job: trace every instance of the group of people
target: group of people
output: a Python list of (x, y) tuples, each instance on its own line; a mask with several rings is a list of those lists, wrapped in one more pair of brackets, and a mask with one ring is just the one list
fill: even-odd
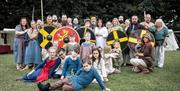
[[(168, 30), (164, 23), (162, 19), (156, 19), (155, 23), (151, 22), (151, 14), (146, 14), (144, 18), (144, 22), (139, 23), (138, 16), (134, 15), (129, 19), (124, 20), (124, 16), (119, 16), (119, 18), (113, 18), (112, 23), (110, 20), (105, 24), (102, 19), (96, 19), (96, 17), (92, 17), (91, 19), (85, 19), (83, 24), (79, 24), (78, 18), (68, 18), (65, 14), (61, 16), (61, 21), (59, 21), (57, 16), (55, 15), (52, 16), (48, 15), (45, 23), (40, 20), (35, 21), (31, 21), (31, 27), (28, 26), (27, 18), (21, 18), (20, 24), (16, 26), (15, 31), (14, 50), (15, 62), (17, 70), (25, 70), (31, 67), (34, 69), (16, 80), (22, 80), (30, 82), (38, 82), (38, 87), (40, 91), (47, 91), (59, 88), (61, 88), (65, 91), (79, 90), (88, 86), (91, 82), (96, 83), (98, 82), (102, 90), (107, 90), (107, 91), (111, 90), (107, 88), (103, 82), (109, 82), (108, 75), (113, 74), (117, 74), (121, 73), (121, 66), (132, 65), (134, 72), (145, 74), (153, 72), (155, 66), (161, 68), (164, 66), (164, 47), (167, 45), (166, 42), (168, 35)], [(60, 28), (64, 26), (72, 27), (76, 30), (81, 27), (86, 27), (92, 30), (95, 35), (96, 39), (96, 43), (90, 42), (91, 36), (91, 32), (86, 32), (84, 35), (85, 42), (80, 44), (75, 41), (75, 36), (72, 34), (68, 36), (69, 41), (64, 48), (59, 48), (57, 44), (53, 42), (53, 46), (47, 49), (40, 48), (39, 44), (37, 40), (38, 36), (38, 30), (47, 26), (52, 26), (56, 28)], [(120, 31), (124, 32), (128, 37), (140, 29), (145, 29), (150, 32), (143, 35), (140, 46), (135, 53), (131, 48), (127, 47), (122, 51), (119, 39), (115, 40), (112, 45), (106, 45), (106, 40), (109, 33), (113, 31)], [(52, 77), (59, 78), (61, 79), (54, 83), (44, 85), (40, 82), (47, 80)], [(154, 36), (155, 42), (154, 46), (151, 41), (151, 37), (150, 33)]]

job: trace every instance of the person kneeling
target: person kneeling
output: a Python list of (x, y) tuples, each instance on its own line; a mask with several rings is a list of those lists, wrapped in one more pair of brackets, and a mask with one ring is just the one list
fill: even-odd
[(83, 68), (80, 69), (76, 74), (76, 75), (63, 79), (61, 79), (55, 82), (50, 84), (51, 83), (47, 83), (46, 85), (41, 84), (43, 83), (38, 83), (37, 85), (40, 91), (45, 91), (54, 90), (60, 88), (64, 90), (62, 91), (74, 91), (79, 90), (86, 87), (92, 82), (94, 78), (98, 81), (99, 85), (103, 91), (110, 91), (110, 89), (106, 87), (102, 80), (101, 79), (100, 75), (98, 73), (94, 67), (92, 66), (92, 62), (90, 61), (85, 61), (84, 65), (83, 63)]
[(144, 34), (146, 35), (143, 35), (141, 48), (140, 48), (139, 52), (135, 55), (137, 56), (136, 58), (132, 58), (130, 61), (130, 63), (134, 66), (132, 70), (138, 73), (142, 73), (145, 74), (153, 71), (152, 65), (153, 63), (153, 57), (152, 55), (153, 49), (152, 45), (150, 41), (150, 36), (148, 34)]

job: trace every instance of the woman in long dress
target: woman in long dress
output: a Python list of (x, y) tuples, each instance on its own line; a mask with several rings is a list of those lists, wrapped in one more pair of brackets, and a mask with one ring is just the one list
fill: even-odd
[(103, 26), (103, 22), (100, 18), (97, 23), (97, 27), (95, 28), (96, 42), (96, 46), (99, 47), (104, 48), (106, 45), (106, 39), (108, 35), (108, 31), (106, 27)]
[(38, 34), (37, 27), (36, 28), (36, 23), (35, 21), (31, 21), (31, 28), (27, 29), (27, 33), (28, 41), (26, 48), (25, 57), (25, 63), (26, 67), (22, 70), (28, 69), (30, 65), (34, 66), (40, 64), (41, 60), (41, 50), (39, 45), (36, 39)]
[(20, 70), (22, 67), (23, 69), (24, 63), (25, 47), (25, 35), (27, 31), (26, 28), (27, 30), (29, 26), (28, 25), (27, 19), (23, 17), (22, 19), (21, 17), (20, 24), (15, 27), (15, 37), (13, 47), (14, 59), (16, 66), (17, 70)]

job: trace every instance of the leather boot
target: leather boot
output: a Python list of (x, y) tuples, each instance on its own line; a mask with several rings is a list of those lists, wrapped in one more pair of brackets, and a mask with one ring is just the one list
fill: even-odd
[(48, 83), (45, 85), (44, 85), (40, 83), (37, 84), (37, 85), (40, 91), (49, 91), (50, 84)]
[(141, 65), (136, 66), (138, 67), (138, 68), (141, 72), (141, 73), (145, 74), (149, 73), (149, 70), (145, 67)]

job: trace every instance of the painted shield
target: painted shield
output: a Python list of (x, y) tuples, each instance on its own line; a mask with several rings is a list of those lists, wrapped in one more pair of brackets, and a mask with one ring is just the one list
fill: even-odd
[(119, 41), (120, 45), (122, 51), (123, 50), (127, 47), (128, 39), (127, 35), (123, 32), (121, 31), (115, 30), (109, 33), (106, 41), (107, 45), (112, 45), (115, 41)]
[(129, 42), (128, 45), (130, 48), (131, 49), (134, 51), (136, 51), (137, 44), (138, 45), (140, 45), (142, 41), (142, 38), (144, 34), (149, 34), (151, 38), (150, 43), (151, 41), (151, 43), (154, 48), (155, 41), (154, 36), (147, 30), (139, 29), (141, 30), (136, 30), (135, 32), (130, 34), (128, 42)]
[(38, 41), (40, 45), (41, 48), (45, 48), (48, 49), (51, 45), (52, 47), (52, 39), (56, 31), (56, 28), (55, 28), (51, 26), (47, 26), (39, 30), (38, 37)]
[(94, 43), (96, 43), (96, 39), (95, 35), (91, 29), (90, 28), (82, 27), (80, 28), (78, 28), (77, 31), (81, 39), (80, 38), (80, 43), (81, 45), (84, 41), (85, 43), (84, 35), (87, 33), (85, 32), (89, 32), (91, 35), (91, 40), (90, 41)]
[(70, 35), (74, 35), (75, 36), (75, 40), (78, 44), (80, 40), (80, 39), (78, 34), (75, 30), (71, 28), (66, 26), (67, 27), (63, 27), (59, 29), (58, 29), (53, 38), (53, 42), (58, 44), (59, 49), (60, 48), (64, 48), (66, 44), (65, 41), (68, 37), (69, 38)]

